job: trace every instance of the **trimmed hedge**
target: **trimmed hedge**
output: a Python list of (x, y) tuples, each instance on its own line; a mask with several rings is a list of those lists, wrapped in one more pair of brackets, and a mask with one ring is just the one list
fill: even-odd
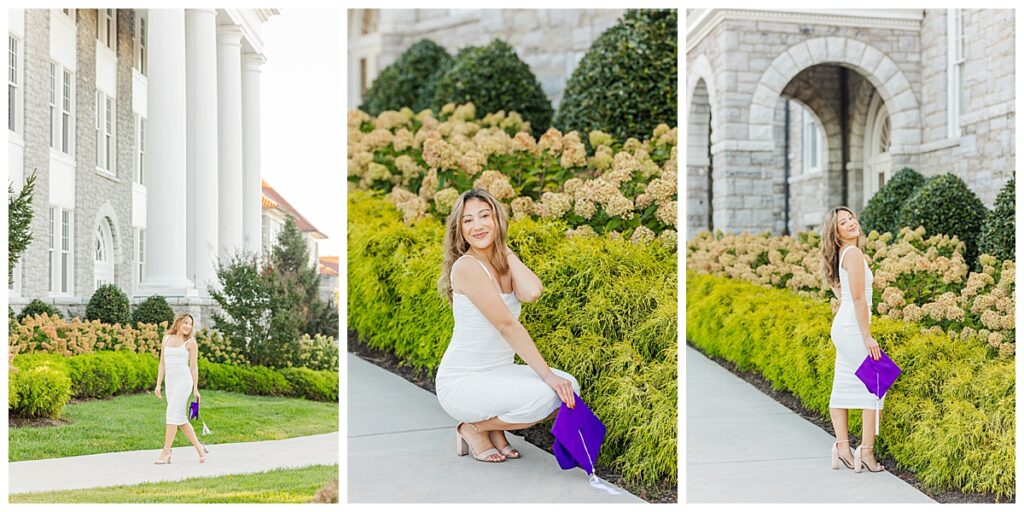
[(468, 47), (460, 50), (453, 63), (436, 82), (432, 103), (434, 110), (439, 111), (444, 104), (451, 103), (460, 104), (472, 102), (478, 111), (489, 113), (516, 111), (530, 124), (534, 135), (538, 136), (550, 127), (553, 111), (549, 100), (544, 93), (537, 79), (526, 63), (519, 59), (512, 47), (500, 39), (496, 39), (485, 47)]
[(899, 210), (905, 201), (919, 188), (925, 183), (925, 178), (919, 173), (910, 168), (903, 168), (892, 176), (868, 201), (859, 218), (864, 233), (869, 233), (873, 230), (883, 234), (887, 232), (896, 234), (901, 226), (898, 221)]
[(39, 299), (34, 299), (26, 305), (17, 316), (17, 320), (20, 321), (28, 317), (34, 317), (40, 315), (45, 314), (51, 317), (59, 318), (63, 318), (60, 313), (54, 305), (44, 302)]
[[(508, 244), (542, 281), (546, 290), (538, 301), (524, 306), (521, 320), (548, 363), (577, 377), (582, 389), (582, 397), (608, 427), (600, 462), (618, 469), (626, 480), (644, 487), (677, 480), (677, 281), (676, 252), (659, 243), (634, 243), (604, 238), (566, 238), (563, 222), (512, 221)], [(436, 285), (442, 259), (443, 225), (431, 219), (405, 226), (396, 209), (384, 200), (361, 195), (351, 196), (348, 206), (348, 326), (359, 333), (361, 342), (396, 354), (406, 364), (435, 372), (452, 334), (453, 320), (451, 308), (437, 293)]]
[[(996, 359), (985, 345), (952, 340), (941, 334), (923, 333), (917, 325), (876, 317), (872, 322), (872, 334), (905, 372), (888, 392), (878, 451), (891, 455), (902, 467), (912, 470), (924, 485), (933, 490), (956, 489), (966, 493), (991, 493), (1003, 498), (1015, 493), (1015, 386), (1014, 359)], [(743, 371), (755, 370), (773, 383), (773, 387), (795, 393), (805, 406), (827, 419), (835, 353), (829, 336), (833, 316), (829, 304), (800, 297), (785, 290), (770, 289), (737, 280), (687, 272), (686, 338), (705, 353), (727, 359)], [(860, 430), (859, 415), (852, 415), (851, 431)]]
[(294, 395), (317, 401), (336, 402), (339, 394), (338, 377), (336, 372), (320, 372), (301, 367), (292, 367), (279, 370), (279, 372), (289, 384)]
[(429, 39), (422, 39), (402, 53), (395, 62), (384, 68), (363, 95), (364, 101), (359, 109), (375, 116), (384, 111), (393, 110), (397, 111), (404, 107), (410, 107), (417, 112), (428, 107), (433, 94), (434, 84), (439, 77), (438, 70), (445, 69), (451, 64), (452, 58), (445, 49)]
[(989, 254), (1001, 260), (1015, 260), (1015, 181), (1012, 177), (1009, 181), (1001, 190), (996, 198), (994, 208), (989, 214), (982, 226), (978, 242), (980, 254)]
[(641, 139), (649, 134), (659, 124), (664, 123), (674, 127), (677, 123), (678, 74), (677, 67), (678, 38), (677, 29), (677, 9), (641, 9), (627, 11), (618, 22), (603, 33), (596, 39), (568, 80), (564, 95), (553, 124), (564, 132), (575, 130), (585, 134), (597, 130), (612, 134), (617, 140), (624, 141), (631, 137)]
[(99, 287), (91, 297), (86, 307), (86, 319), (99, 321), (108, 324), (128, 324), (131, 320), (131, 307), (130, 302), (126, 294), (114, 284), (107, 284)]
[(972, 266), (978, 257), (977, 238), (988, 211), (980, 200), (961, 178), (949, 173), (927, 179), (901, 206), (898, 216), (898, 226), (914, 229), (922, 225), (928, 233), (955, 236), (965, 243), (965, 261)]
[(32, 367), (20, 368), (9, 376), (14, 382), (9, 385), (9, 411), (13, 416), (59, 418), (66, 404), (71, 397), (71, 380), (65, 369), (56, 364), (48, 364), (44, 362)]
[(169, 325), (173, 324), (174, 316), (174, 311), (169, 305), (164, 297), (159, 295), (154, 295), (147, 298), (134, 307), (132, 314), (132, 323), (136, 326), (141, 323), (150, 324), (160, 324), (165, 322)]

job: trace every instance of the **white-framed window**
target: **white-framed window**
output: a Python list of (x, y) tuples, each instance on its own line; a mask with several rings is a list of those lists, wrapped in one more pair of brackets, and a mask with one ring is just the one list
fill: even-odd
[(57, 132), (59, 123), (57, 117), (57, 94), (56, 77), (58, 67), (56, 63), (50, 62), (50, 82), (49, 105), (49, 118), (50, 122), (49, 139), (50, 147), (57, 150)]
[(97, 168), (113, 173), (115, 172), (115, 143), (114, 132), (115, 106), (115, 99), (98, 90), (96, 100), (96, 128), (97, 160), (96, 164)]
[(964, 75), (964, 69), (965, 65), (964, 52), (965, 47), (963, 13), (963, 9), (949, 9), (948, 14), (948, 28), (947, 32), (948, 38), (947, 97), (948, 137), (958, 137), (961, 133), (961, 118), (965, 112), (964, 91), (965, 80)]
[(136, 258), (137, 269), (136, 284), (140, 284), (144, 277), (145, 261), (145, 240), (146, 230), (142, 228), (135, 228), (135, 236)]
[(97, 22), (97, 36), (99, 41), (110, 49), (115, 51), (116, 47), (116, 9), (98, 9)]
[(148, 23), (147, 11), (140, 9), (136, 9), (135, 49), (134, 55), (135, 59), (134, 67), (143, 75), (147, 75), (148, 64), (147, 43)]
[(140, 185), (144, 185), (145, 158), (145, 145), (146, 123), (146, 118), (136, 113), (135, 116), (135, 124), (134, 145), (135, 149), (134, 166), (134, 181)]
[(55, 62), (50, 62), (50, 86), (49, 103), (50, 125), (50, 147), (67, 155), (72, 155), (74, 128), (73, 124), (74, 90), (73, 73)]
[(820, 172), (822, 168), (822, 151), (824, 146), (820, 127), (812, 115), (804, 108), (801, 109), (802, 115), (802, 173)]
[(9, 35), (9, 91), (8, 104), (9, 108), (8, 117), (9, 130), (13, 132), (19, 132), (19, 121), (22, 110), (21, 103), (21, 87), (22, 65), (20, 55), (20, 40), (13, 35)]
[(73, 263), (71, 252), (73, 239), (72, 211), (57, 207), (51, 207), (49, 219), (49, 292), (54, 295), (68, 295), (72, 293)]

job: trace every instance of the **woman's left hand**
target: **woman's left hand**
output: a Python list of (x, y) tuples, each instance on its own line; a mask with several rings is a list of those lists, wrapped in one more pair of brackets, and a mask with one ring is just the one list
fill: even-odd
[(193, 393), (197, 401), (201, 400), (200, 399), (200, 394), (198, 390), (199, 389), (195, 389), (194, 388)]

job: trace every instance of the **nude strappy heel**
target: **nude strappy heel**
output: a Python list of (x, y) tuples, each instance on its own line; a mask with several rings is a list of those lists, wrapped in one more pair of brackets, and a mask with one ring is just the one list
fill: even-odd
[(465, 437), (461, 434), (460, 429), (464, 424), (479, 431), (479, 429), (473, 425), (468, 423), (462, 422), (457, 425), (456, 430), (456, 453), (460, 456), (464, 456), (472, 453), (472, 457), (478, 461), (494, 463), (504, 462), (504, 458), (496, 460), (489, 458), (500, 454), (496, 448), (490, 448), (478, 454), (472, 452), (472, 449)]
[[(509, 459), (517, 459), (521, 458), (521, 454), (518, 450), (511, 446), (506, 437), (505, 442), (508, 443), (505, 447), (500, 449), (500, 453), (504, 456)], [(497, 449), (497, 445), (493, 438), (491, 438), (491, 441), (495, 446)], [(514, 451), (515, 455), (511, 455)], [(489, 438), (491, 433), (489, 432)]]
[(166, 460), (162, 459), (159, 458), (154, 461), (154, 464), (160, 465), (167, 464), (171, 464), (171, 454), (169, 454)]
[(203, 450), (203, 456), (200, 456), (199, 461), (200, 463), (204, 463), (207, 458), (207, 456), (209, 453), (208, 449), (206, 447), (205, 443), (204, 443), (200, 441), (200, 445), (202, 446)]
[(831, 466), (833, 470), (838, 470), (840, 461), (849, 469), (854, 469), (854, 467), (851, 463), (844, 459), (839, 456), (838, 445), (840, 443), (849, 443), (849, 439), (845, 440), (837, 440), (833, 445), (831, 449)]
[(876, 462), (879, 469), (876, 470), (867, 465), (863, 460), (862, 449), (872, 449), (873, 445), (861, 445), (854, 451), (854, 471), (858, 473), (862, 472), (862, 468), (866, 467), (868, 471), (873, 473), (885, 471), (885, 467), (881, 464)]

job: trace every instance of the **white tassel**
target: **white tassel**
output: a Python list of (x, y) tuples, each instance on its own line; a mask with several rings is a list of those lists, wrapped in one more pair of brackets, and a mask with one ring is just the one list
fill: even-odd
[(875, 413), (876, 411), (875, 418), (875, 435), (878, 436), (879, 434), (879, 402), (880, 400), (877, 393), (878, 393), (880, 389), (879, 381), (879, 377), (876, 371), (876, 400)]
[(581, 431), (577, 430), (586, 454), (591, 465), (591, 468), (589, 480), (591, 486), (596, 489), (604, 491), (612, 495), (619, 495), (622, 493), (609, 485), (611, 485), (600, 478), (596, 475), (594, 463), (585, 442)]
[(211, 434), (211, 432), (208, 428), (204, 420), (203, 424), (203, 428), (202, 431), (203, 435), (207, 435)]

